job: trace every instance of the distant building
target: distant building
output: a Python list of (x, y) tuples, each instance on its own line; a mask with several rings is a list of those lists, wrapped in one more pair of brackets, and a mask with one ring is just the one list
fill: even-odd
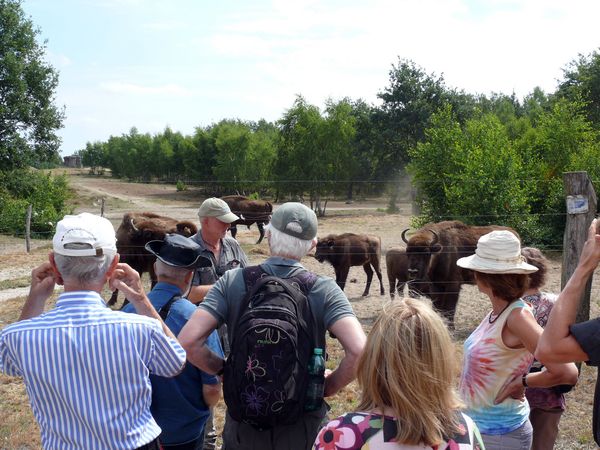
[(70, 156), (66, 156), (62, 159), (64, 159), (64, 164), (66, 167), (81, 168), (82, 168), (81, 156), (77, 155), (72, 155)]

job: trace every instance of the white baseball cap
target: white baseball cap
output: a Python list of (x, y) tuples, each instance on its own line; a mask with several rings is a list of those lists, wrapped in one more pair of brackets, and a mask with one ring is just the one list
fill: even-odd
[(55, 253), (67, 256), (90, 256), (115, 255), (117, 251), (116, 246), (116, 237), (114, 228), (110, 221), (102, 217), (88, 213), (82, 213), (77, 215), (66, 215), (62, 220), (58, 222), (53, 240), (53, 249)]

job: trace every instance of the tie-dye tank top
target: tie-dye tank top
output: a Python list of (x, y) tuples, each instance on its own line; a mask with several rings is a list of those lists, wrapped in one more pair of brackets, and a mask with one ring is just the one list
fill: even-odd
[(488, 314), (473, 333), (466, 340), (464, 344), (464, 359), (460, 385), (460, 393), (467, 406), (466, 412), (475, 422), (482, 433), (496, 435), (508, 433), (520, 427), (527, 419), (529, 415), (529, 406), (527, 402), (509, 398), (495, 406), (494, 400), (503, 387), (516, 377), (520, 377), (527, 372), (533, 360), (533, 355), (525, 348), (512, 349), (506, 346), (502, 339), (502, 330), (511, 311), (517, 308), (526, 308), (531, 311), (531, 307), (520, 299), (510, 304), (490, 325)]

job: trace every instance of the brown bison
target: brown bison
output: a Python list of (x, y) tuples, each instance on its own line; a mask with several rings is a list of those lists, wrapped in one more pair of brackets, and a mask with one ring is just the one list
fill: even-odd
[(408, 262), (408, 271), (409, 279), (418, 282), (427, 282), (428, 294), (434, 305), (449, 321), (450, 326), (454, 327), (454, 317), (461, 284), (475, 284), (473, 272), (456, 266), (456, 262), (459, 258), (474, 254), (479, 237), (494, 230), (508, 230), (519, 236), (514, 230), (508, 227), (492, 225), (486, 226), (470, 226), (458, 221), (445, 221), (427, 224), (418, 230), (407, 240), (406, 235), (408, 228), (402, 232), (402, 239), (407, 244), (406, 251)]
[(386, 254), (386, 266), (389, 284), (391, 301), (393, 301), (397, 292), (402, 297), (405, 286), (408, 286), (409, 296), (416, 297), (428, 294), (427, 282), (417, 282), (413, 280), (409, 280), (408, 271), (408, 260), (405, 249), (400, 247), (396, 247), (388, 250)]
[(336, 276), (336, 282), (342, 290), (344, 289), (350, 266), (362, 266), (367, 276), (367, 281), (363, 296), (368, 295), (373, 276), (373, 268), (380, 282), (380, 294), (384, 295), (384, 289), (380, 267), (381, 247), (380, 237), (361, 235), (350, 233), (335, 235), (331, 234), (317, 241), (315, 257), (319, 262), (329, 261), (334, 268)]
[[(153, 266), (156, 258), (144, 248), (146, 243), (153, 240), (163, 240), (166, 234), (176, 233), (188, 237), (197, 233), (197, 227), (192, 221), (181, 221), (168, 217), (148, 212), (131, 212), (125, 214), (116, 232), (117, 242), (116, 241), (117, 250), (120, 256), (120, 261), (128, 264), (141, 275), (145, 272), (149, 272), (153, 288), (156, 283), (156, 277)], [(111, 306), (116, 303), (119, 291), (114, 291), (107, 304)]]
[(249, 228), (253, 223), (257, 224), (259, 230), (260, 236), (256, 244), (258, 244), (264, 239), (264, 225), (269, 223), (272, 213), (273, 208), (270, 202), (262, 200), (253, 200), (244, 196), (236, 195), (230, 195), (221, 197), (229, 206), (232, 212), (237, 215), (240, 219), (232, 223), (230, 229), (232, 235), (235, 239), (238, 224), (245, 225)]

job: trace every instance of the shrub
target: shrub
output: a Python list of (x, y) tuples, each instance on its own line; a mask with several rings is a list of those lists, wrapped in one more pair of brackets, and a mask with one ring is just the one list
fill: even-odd
[(176, 184), (176, 187), (177, 191), (185, 191), (187, 190), (187, 186), (183, 181), (179, 180), (178, 180)]
[(26, 216), (28, 205), (32, 205), (31, 231), (33, 237), (48, 237), (53, 232), (56, 222), (69, 212), (66, 202), (70, 196), (66, 175), (54, 176), (50, 173), (45, 174), (34, 170), (21, 169), (7, 172), (0, 172), (0, 186), (4, 186), (0, 192), (0, 232), (18, 235), (24, 233)]

